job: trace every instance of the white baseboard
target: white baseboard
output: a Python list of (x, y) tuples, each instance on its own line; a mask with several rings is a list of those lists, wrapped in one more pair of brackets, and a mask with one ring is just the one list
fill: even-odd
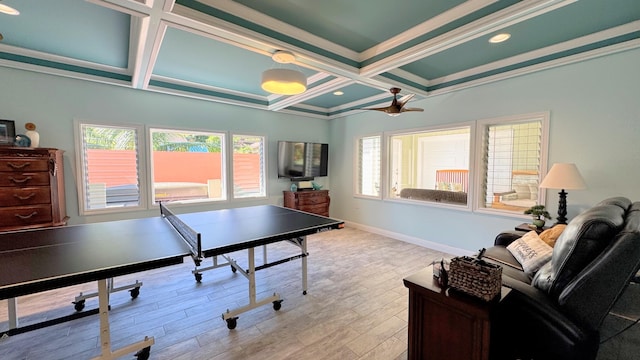
[(365, 231), (377, 234), (391, 238), (409, 243), (456, 256), (472, 256), (475, 252), (442, 244), (411, 236), (365, 225), (357, 223), (345, 221), (345, 225), (351, 227)]

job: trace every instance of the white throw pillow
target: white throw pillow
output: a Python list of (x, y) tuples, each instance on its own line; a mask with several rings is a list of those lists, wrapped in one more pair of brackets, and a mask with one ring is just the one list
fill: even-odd
[(508, 245), (507, 248), (516, 259), (520, 263), (527, 274), (534, 274), (543, 265), (550, 260), (552, 256), (553, 248), (542, 240), (535, 231), (530, 231), (520, 238)]

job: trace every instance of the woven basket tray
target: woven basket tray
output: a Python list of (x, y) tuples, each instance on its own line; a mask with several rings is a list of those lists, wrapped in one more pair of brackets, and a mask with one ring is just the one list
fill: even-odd
[(489, 301), (495, 298), (501, 292), (502, 278), (502, 267), (498, 265), (493, 264), (467, 256), (453, 258), (450, 263), (449, 278), (449, 285), (455, 289), (465, 293), (479, 298), (485, 301)]

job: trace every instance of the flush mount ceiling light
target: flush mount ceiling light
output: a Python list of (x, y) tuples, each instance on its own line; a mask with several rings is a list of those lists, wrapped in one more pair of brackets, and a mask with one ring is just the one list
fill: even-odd
[(10, 15), (19, 15), (20, 13), (19, 11), (7, 5), (0, 3), (0, 13), (2, 13)]
[[(262, 81), (261, 85), (262, 89), (273, 94), (288, 95), (293, 95), (303, 93), (307, 87), (307, 81), (306, 77), (301, 71), (282, 68), (276, 68), (267, 70), (262, 73)], [(282, 64), (294, 63), (295, 57), (291, 52), (285, 51), (276, 51), (272, 56), (273, 61)]]
[(502, 34), (498, 34), (490, 38), (489, 41), (491, 43), (499, 43), (503, 42), (507, 40), (511, 37), (511, 35), (507, 33), (500, 33)]

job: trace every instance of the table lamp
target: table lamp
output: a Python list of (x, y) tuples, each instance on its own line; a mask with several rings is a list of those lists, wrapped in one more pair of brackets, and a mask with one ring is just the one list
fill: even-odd
[(578, 190), (579, 189), (586, 189), (586, 184), (575, 164), (571, 163), (555, 163), (547, 174), (539, 186), (540, 188), (561, 189), (559, 193), (559, 198), (558, 215), (556, 224), (567, 224), (566, 219), (567, 209), (566, 198), (567, 194), (564, 189)]

